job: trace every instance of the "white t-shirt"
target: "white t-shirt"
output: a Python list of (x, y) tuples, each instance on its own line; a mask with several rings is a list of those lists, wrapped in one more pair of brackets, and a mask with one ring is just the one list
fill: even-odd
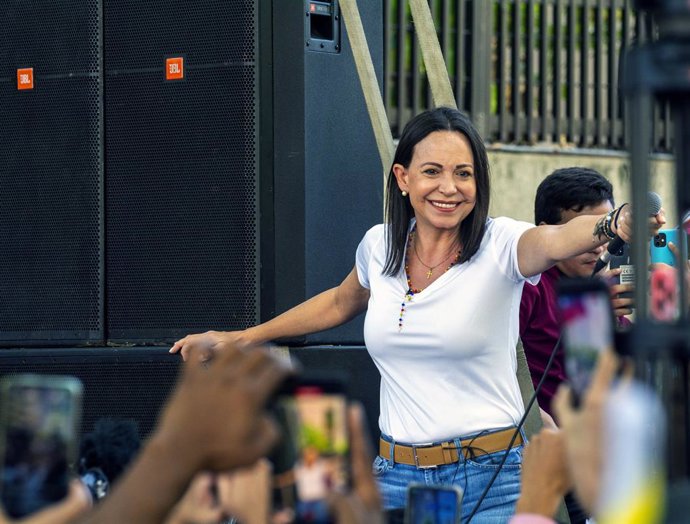
[[(485, 430), (515, 425), (525, 412), (516, 375), (516, 345), (519, 334), (519, 310), (524, 278), (519, 272), (517, 260), (518, 239), (532, 224), (501, 217), (488, 220), (480, 248), (470, 261), (452, 267), (429, 286), (406, 303), (402, 330), (398, 325), (399, 314), (407, 289), (405, 270), (395, 277), (383, 276), (382, 271), (386, 257), (384, 225), (377, 225), (367, 232), (357, 249), (356, 264), (359, 281), (370, 293), (364, 328), (366, 346), (381, 374), (379, 426), (382, 432), (402, 443), (419, 444), (446, 440)], [(539, 281), (539, 275), (526, 280), (534, 285)]]
[(323, 460), (318, 460), (310, 466), (299, 461), (295, 467), (296, 487), (299, 499), (305, 501), (312, 501), (324, 499), (328, 496), (328, 471), (326, 465)]

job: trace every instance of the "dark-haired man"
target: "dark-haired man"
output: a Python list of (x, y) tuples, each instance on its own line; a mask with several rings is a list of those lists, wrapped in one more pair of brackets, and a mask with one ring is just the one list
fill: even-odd
[[(564, 277), (590, 277), (598, 259), (605, 249), (606, 244), (578, 256), (562, 261), (542, 274), (538, 285), (523, 287), (520, 314), (520, 335), (533, 382), (536, 387), (540, 380), (560, 335), (560, 325), (557, 313), (557, 300), (556, 287), (559, 280)], [(602, 215), (614, 209), (613, 189), (610, 182), (595, 170), (581, 167), (571, 167), (556, 170), (542, 181), (537, 190), (535, 201), (535, 224), (563, 225), (579, 215)], [(552, 410), (552, 400), (559, 386), (566, 379), (563, 351), (556, 351), (553, 363), (538, 395), (538, 401), (541, 408), (550, 414)], [(610, 286), (612, 307), (620, 325), (630, 324), (625, 315), (632, 313), (632, 298), (621, 298), (621, 294), (632, 291), (632, 284), (615, 284)], [(572, 496), (567, 494), (566, 501), (571, 523), (580, 524), (586, 522), (586, 516)], [(620, 268), (600, 273), (601, 277), (610, 279), (620, 273)], [(655, 217), (657, 230), (665, 220), (662, 212)]]
[[(523, 287), (520, 314), (520, 335), (534, 386), (540, 381), (560, 334), (560, 325), (557, 313), (557, 282), (564, 277), (590, 277), (597, 260), (607, 246), (603, 245), (583, 254), (560, 262), (542, 274), (538, 285)], [(557, 169), (543, 180), (538, 187), (535, 199), (535, 224), (563, 224), (580, 215), (604, 215), (614, 208), (613, 188), (610, 182), (595, 170), (579, 167)], [(538, 394), (538, 402), (541, 408), (551, 414), (551, 404), (559, 385), (566, 380), (563, 351), (557, 351), (552, 365)], [(619, 284), (611, 287), (613, 307), (618, 318), (631, 313), (632, 299), (616, 297), (620, 293), (632, 290), (632, 286)], [(587, 518), (570, 493), (565, 499), (570, 519), (573, 524), (583, 524)], [(607, 276), (611, 277), (621, 270), (614, 270)]]
[[(605, 249), (605, 244), (583, 254), (561, 262), (542, 274), (539, 284), (535, 286), (524, 286), (520, 312), (520, 333), (535, 388), (540, 380), (553, 349), (559, 337), (560, 329), (557, 313), (556, 284), (563, 277), (588, 277), (592, 274), (596, 261)], [(535, 224), (563, 224), (580, 215), (602, 215), (614, 209), (613, 189), (611, 183), (595, 170), (579, 167), (571, 167), (556, 170), (542, 181), (537, 190), (535, 201)], [(541, 408), (551, 414), (551, 402), (560, 383), (565, 380), (565, 373), (563, 353), (559, 351), (538, 395), (538, 401)], [(617, 298), (620, 293), (632, 290), (632, 285), (619, 285), (611, 286), (612, 302), (616, 315), (620, 319), (631, 313), (632, 298)], [(614, 270), (606, 276), (614, 276), (620, 270)]]

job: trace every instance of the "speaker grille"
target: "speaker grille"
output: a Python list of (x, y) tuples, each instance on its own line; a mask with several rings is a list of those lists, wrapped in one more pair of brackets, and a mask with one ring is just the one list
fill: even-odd
[[(101, 146), (100, 3), (93, 1), (51, 2), (46, 0), (31, 2), (8, 1), (0, 3), (0, 166), (2, 177), (0, 196), (0, 297), (0, 340), (34, 343), (48, 340), (85, 341), (102, 339), (101, 304), (101, 183), (102, 177)], [(17, 91), (16, 70), (28, 67), (34, 68), (34, 90)]]
[[(256, 15), (256, 3), (247, 1), (159, 2), (157, 9), (140, 2), (113, 2), (105, 4), (106, 116), (107, 287), (108, 335), (110, 339), (131, 341), (170, 338), (191, 330), (246, 327), (258, 321), (258, 211)], [(165, 57), (184, 56), (184, 80), (165, 82)]]
[(147, 437), (154, 428), (160, 410), (175, 385), (181, 359), (169, 356), (166, 349), (126, 350), (101, 349), (61, 350), (43, 349), (30, 351), (5, 350), (0, 361), (0, 376), (25, 373), (73, 376), (81, 380), (83, 387), (83, 405), (81, 427), (81, 434), (92, 431), (95, 420), (104, 417), (113, 417), (137, 420), (141, 437)]
[[(85, 73), (98, 74), (101, 43), (101, 2), (94, 0), (64, 0), (60, 2), (49, 0), (3, 0), (0, 5), (0, 76), (15, 79), (16, 68), (33, 67), (35, 72), (40, 75), (65, 75), (69, 73), (82, 77)], [(16, 82), (12, 87), (16, 90)]]
[[(81, 380), (83, 387), (83, 408), (81, 428), (82, 433), (91, 431), (96, 420), (102, 417), (113, 417), (137, 420), (141, 437), (146, 438), (153, 430), (161, 409), (176, 385), (178, 374), (182, 368), (181, 358), (168, 354), (167, 348), (152, 348), (119, 349), (105, 348), (55, 349), (51, 348), (28, 350), (1, 350), (0, 367), (0, 377), (25, 373), (73, 376)], [(299, 361), (304, 370), (320, 373), (345, 373), (349, 378), (347, 386), (350, 395), (364, 404), (373, 442), (378, 436), (379, 390), (380, 377), (377, 369), (364, 347), (325, 347), (314, 346), (307, 348), (290, 348), (291, 358)]]
[(144, 2), (140, 0), (105, 1), (104, 5), (106, 58), (106, 67), (108, 71), (154, 69), (163, 73), (162, 55), (186, 54), (193, 66), (206, 65), (218, 65), (230, 63), (247, 63), (251, 65), (255, 62), (257, 29), (257, 3), (253, 0), (153, 0)]

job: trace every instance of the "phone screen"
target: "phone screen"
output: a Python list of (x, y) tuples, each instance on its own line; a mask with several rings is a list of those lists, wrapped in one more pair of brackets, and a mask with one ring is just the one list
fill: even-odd
[(656, 321), (663, 322), (672, 322), (677, 319), (680, 311), (679, 306), (677, 272), (674, 268), (663, 266), (653, 268), (651, 273), (650, 284), (650, 292), (649, 311), (650, 317)]
[(558, 299), (561, 321), (562, 344), (565, 350), (565, 363), (566, 371), (576, 403), (589, 385), (591, 376), (600, 352), (606, 349), (613, 349), (614, 332), (613, 317), (608, 288), (604, 282), (597, 279), (567, 279), (559, 286)]
[(440, 524), (455, 524), (460, 522), (462, 493), (457, 489), (445, 486), (409, 486), (408, 491), (407, 524), (425, 524), (429, 523)]
[(61, 500), (67, 495), (70, 468), (76, 457), (76, 433), (80, 416), (81, 385), (77, 379), (67, 377), (19, 375), (4, 378), (1, 385), (2, 397), (2, 415), (0, 429), (0, 451), (2, 455), (0, 491), (3, 505), (9, 516), (15, 518), (22, 517)]
[(347, 399), (338, 383), (327, 381), (317, 381), (310, 383), (304, 381), (294, 387), (290, 395), (281, 395), (278, 400), (281, 414), (278, 418), (285, 430), (280, 455), (281, 466), (277, 468), (274, 484), (276, 488), (274, 521), (304, 523), (332, 523), (326, 500), (331, 491), (345, 491), (349, 485), (349, 444), (347, 424)]

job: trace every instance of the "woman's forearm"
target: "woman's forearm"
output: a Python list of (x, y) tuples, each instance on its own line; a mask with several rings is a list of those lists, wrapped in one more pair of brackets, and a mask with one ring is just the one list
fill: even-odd
[(267, 322), (248, 329), (246, 333), (251, 342), (258, 344), (277, 339), (300, 336), (330, 329), (347, 322), (363, 310), (359, 308), (355, 309), (348, 307), (339, 307), (337, 297), (338, 288), (332, 288), (317, 295)]
[(522, 275), (529, 277), (541, 273), (558, 262), (597, 248), (610, 240), (606, 236), (598, 233), (598, 225), (605, 215), (582, 215), (576, 217), (564, 224), (558, 225), (541, 225), (526, 231), (519, 240), (518, 247), (518, 255), (519, 267)]
[(325, 291), (281, 314), (269, 321), (246, 330), (248, 341), (257, 344), (277, 339), (300, 336), (326, 330), (344, 324), (366, 309), (369, 297), (369, 291), (361, 286), (354, 268), (340, 285)]

